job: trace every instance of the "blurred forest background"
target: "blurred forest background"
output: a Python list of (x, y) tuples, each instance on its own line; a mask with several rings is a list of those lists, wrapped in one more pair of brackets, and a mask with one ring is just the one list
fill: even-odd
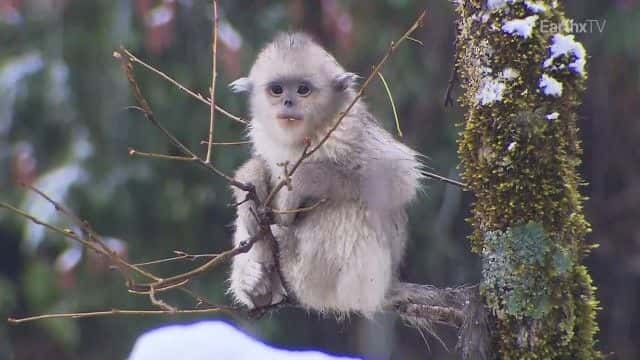
[[(207, 94), (210, 80), (211, 1), (199, 0), (0, 0), (0, 198), (61, 226), (65, 224), (51, 206), (15, 185), (20, 181), (32, 183), (79, 213), (118, 250), (134, 262), (167, 257), (176, 249), (206, 254), (229, 248), (233, 213), (227, 184), (193, 164), (129, 157), (129, 146), (142, 151), (178, 154), (139, 113), (124, 108), (135, 103), (112, 51), (121, 44), (191, 88)], [(452, 5), (447, 1), (378, 0), (374, 1), (312, 0), (271, 1), (221, 0), (217, 101), (235, 114), (246, 115), (245, 98), (232, 95), (225, 85), (246, 73), (257, 51), (278, 31), (303, 29), (313, 35), (334, 54), (347, 69), (365, 75), (396, 38), (408, 27), (423, 7), (429, 9), (426, 25), (415, 35), (425, 46), (408, 41), (394, 56), (383, 72), (393, 92), (404, 134), (403, 141), (431, 158), (429, 164), (436, 173), (457, 177), (456, 137), (464, 117), (459, 107), (445, 108), (442, 103), (452, 64), (454, 29)], [(585, 156), (581, 172), (585, 178), (586, 211), (594, 227), (589, 239), (602, 245), (587, 259), (603, 309), (599, 314), (601, 349), (616, 359), (640, 359), (640, 40), (640, 0), (595, 1), (564, 0), (568, 15), (578, 21), (606, 20), (606, 29), (577, 35), (590, 53), (588, 89), (580, 115)], [(119, 275), (77, 245), (3, 210), (0, 214), (0, 318), (45, 313), (148, 307), (148, 298), (128, 294)], [(372, 324), (356, 318), (340, 322), (288, 308), (257, 321), (229, 319), (269, 343), (284, 347), (360, 356), (383, 354), (394, 359), (456, 358), (431, 337), (425, 341), (418, 332), (384, 318)], [(401, 277), (408, 281), (445, 287), (478, 282), (480, 273), (477, 257), (470, 253), (466, 236), (471, 232), (466, 222), (471, 195), (430, 180), (425, 194), (411, 209), (411, 244)], [(106, 317), (80, 320), (63, 319), (10, 326), (0, 321), (0, 359), (123, 359), (141, 332), (164, 324), (195, 321), (204, 317)], [(159, 120), (192, 148), (201, 149), (208, 127), (208, 107), (138, 67), (137, 76)], [(230, 302), (225, 295), (227, 266), (197, 280), (194, 289), (218, 302)], [(382, 84), (375, 84), (366, 96), (372, 110), (393, 131), (393, 113)], [(215, 147), (215, 163), (229, 173), (247, 158), (249, 146)], [(216, 141), (244, 140), (244, 127), (219, 115), (216, 127)], [(178, 273), (194, 263), (157, 266), (159, 274)], [(449, 348), (455, 347), (455, 331), (444, 329), (444, 340)], [(184, 306), (192, 305), (188, 298), (173, 296), (167, 301)]]

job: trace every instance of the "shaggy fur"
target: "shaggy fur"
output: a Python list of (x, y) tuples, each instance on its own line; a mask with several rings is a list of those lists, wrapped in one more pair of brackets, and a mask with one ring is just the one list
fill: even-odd
[[(280, 247), (280, 262), (283, 275), (301, 305), (314, 310), (342, 315), (353, 312), (369, 316), (381, 309), (396, 277), (396, 270), (403, 257), (407, 236), (407, 218), (404, 207), (415, 197), (422, 176), (417, 153), (397, 141), (379, 125), (360, 100), (351, 110), (325, 144), (293, 174), (291, 190), (284, 188), (277, 195), (274, 206), (279, 209), (294, 209), (311, 205), (320, 198), (329, 200), (312, 211), (296, 214), (278, 215), (272, 229)], [(235, 91), (249, 91), (252, 120), (249, 133), (254, 146), (252, 158), (237, 171), (236, 180), (254, 183), (262, 199), (280, 179), (284, 169), (278, 164), (288, 161), (293, 164), (303, 151), (306, 138), (317, 144), (355, 95), (353, 87), (356, 76), (345, 71), (331, 55), (305, 34), (281, 34), (262, 50), (248, 76), (230, 84)], [(248, 253), (236, 256), (232, 266), (230, 292), (237, 301), (250, 307), (265, 305), (282, 300), (283, 290), (273, 264), (273, 255), (268, 244), (259, 241)], [(239, 205), (234, 242), (238, 244), (257, 231), (257, 224), (249, 210), (253, 203)], [(283, 127), (276, 119), (284, 109), (284, 98), (294, 101), (286, 110), (295, 112), (300, 119)], [(311, 93), (303, 97), (288, 89), (293, 84), (305, 83), (311, 88)], [(283, 84), (285, 91), (279, 98), (268, 92), (274, 82)], [(233, 189), (236, 202), (245, 199), (244, 191)]]

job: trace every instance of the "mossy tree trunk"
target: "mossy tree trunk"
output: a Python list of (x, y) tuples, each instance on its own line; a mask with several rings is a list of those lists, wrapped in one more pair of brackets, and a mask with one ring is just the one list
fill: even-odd
[(592, 247), (584, 241), (590, 227), (581, 210), (583, 199), (578, 190), (581, 180), (577, 173), (581, 152), (576, 123), (576, 113), (586, 78), (584, 48), (561, 26), (566, 20), (560, 1), (476, 0), (456, 1), (458, 19), (457, 66), (464, 92), (461, 101), (467, 112), (459, 147), (463, 177), (475, 195), (471, 221), (475, 230), (471, 237), (472, 249), (481, 255), (483, 276), (481, 292), (492, 315), (492, 353), (500, 359), (591, 359), (602, 357), (595, 347), (597, 303), (589, 274), (581, 262)]

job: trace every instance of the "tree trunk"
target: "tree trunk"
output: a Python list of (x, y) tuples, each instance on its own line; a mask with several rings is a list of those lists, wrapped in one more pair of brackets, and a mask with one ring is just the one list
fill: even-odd
[(475, 229), (471, 237), (472, 249), (481, 255), (483, 280), (480, 291), (491, 314), (492, 354), (501, 359), (585, 359), (602, 358), (596, 349), (594, 337), (598, 330), (595, 317), (598, 306), (590, 276), (581, 262), (593, 246), (584, 242), (590, 227), (583, 214), (582, 203), (584, 199), (577, 190), (582, 181), (576, 170), (580, 162), (581, 149), (576, 122), (576, 112), (586, 79), (584, 47), (567, 34), (565, 15), (559, 1), (460, 0), (456, 2), (458, 18), (457, 59), (456, 66), (464, 91), (461, 102), (467, 111), (465, 125), (459, 141), (462, 175), (476, 196), (470, 221)]

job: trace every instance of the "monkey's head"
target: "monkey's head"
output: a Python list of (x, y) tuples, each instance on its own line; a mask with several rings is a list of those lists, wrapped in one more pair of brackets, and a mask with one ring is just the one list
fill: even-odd
[(319, 130), (331, 124), (338, 114), (354, 96), (353, 86), (358, 76), (345, 71), (329, 53), (311, 39), (308, 35), (300, 33), (285, 33), (279, 35), (261, 51), (248, 76), (238, 79), (229, 85), (233, 92), (248, 92), (250, 97), (250, 109), (254, 124), (267, 132), (269, 136), (282, 143), (289, 145), (300, 144), (307, 137), (312, 137)]

